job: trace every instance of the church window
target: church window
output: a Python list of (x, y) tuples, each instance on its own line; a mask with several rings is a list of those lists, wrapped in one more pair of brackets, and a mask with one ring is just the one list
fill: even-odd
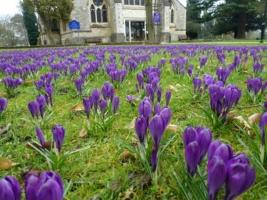
[(104, 4), (103, 0), (93, 0), (93, 2), (90, 7), (91, 22), (94, 23), (107, 23), (108, 21), (108, 9), (106, 5)]
[(174, 11), (175, 10), (171, 9), (171, 23), (174, 23)]
[(90, 11), (91, 13), (91, 22), (95, 23), (96, 22), (95, 9), (94, 5), (91, 5)]

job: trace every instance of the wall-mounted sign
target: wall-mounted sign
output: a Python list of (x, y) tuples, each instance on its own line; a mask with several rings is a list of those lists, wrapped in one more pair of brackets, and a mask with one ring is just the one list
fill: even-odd
[(72, 30), (80, 30), (80, 22), (77, 21), (77, 20), (74, 20), (70, 21), (68, 25), (69, 25), (69, 29)]
[(159, 11), (154, 11), (153, 16), (153, 22), (155, 25), (159, 25), (161, 22), (161, 16)]

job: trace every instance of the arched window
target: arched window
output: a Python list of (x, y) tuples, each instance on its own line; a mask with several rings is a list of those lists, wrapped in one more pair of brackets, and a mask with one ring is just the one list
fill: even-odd
[(101, 9), (99, 8), (97, 8), (97, 21), (98, 23), (102, 22), (101, 17), (102, 13), (101, 15)]
[(90, 7), (91, 22), (94, 23), (107, 23), (108, 21), (108, 7), (104, 4), (103, 0), (93, 0), (93, 2)]
[(171, 23), (174, 23), (174, 11), (175, 10), (171, 9)]
[(108, 21), (107, 17), (108, 19), (107, 14), (107, 10), (106, 5), (103, 5), (102, 10), (102, 18), (103, 22), (107, 22)]
[(135, 0), (135, 5), (140, 5), (140, 0)]
[(95, 8), (95, 6), (93, 5), (91, 5), (90, 10), (91, 18), (91, 22), (95, 23), (96, 21)]

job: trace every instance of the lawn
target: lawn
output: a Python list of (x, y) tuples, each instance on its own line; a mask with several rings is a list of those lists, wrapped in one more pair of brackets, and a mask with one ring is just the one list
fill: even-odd
[[(266, 91), (256, 99), (251, 97), (247, 88), (247, 79), (253, 77), (261, 77), (263, 81), (267, 82), (267, 46), (244, 46), (200, 45), (186, 44), (184, 45), (156, 46), (115, 46), (32, 49), (0, 52), (0, 79), (7, 77), (23, 78), (23, 82), (15, 89), (6, 89), (4, 83), (0, 83), (0, 97), (8, 98), (8, 105), (6, 110), (0, 114), (0, 178), (9, 175), (15, 176), (23, 187), (25, 175), (30, 172), (38, 172), (52, 170), (57, 172), (64, 181), (65, 199), (70, 200), (105, 199), (190, 199), (203, 200), (208, 198), (207, 185), (207, 156), (200, 163), (196, 174), (192, 177), (188, 174), (184, 155), (183, 132), (187, 126), (199, 126), (209, 128), (212, 132), (213, 140), (218, 139), (230, 145), (235, 153), (244, 152), (250, 159), (251, 164), (256, 170), (256, 182), (239, 198), (244, 200), (259, 199), (265, 199), (267, 195), (267, 164), (260, 161), (259, 150), (261, 142), (258, 123), (249, 124), (249, 117), (256, 113), (263, 113), (263, 104), (267, 98)], [(160, 68), (160, 81), (158, 85), (162, 90), (161, 106), (165, 106), (165, 93), (170, 90), (172, 94), (169, 107), (172, 112), (172, 117), (168, 127), (162, 137), (158, 154), (158, 165), (155, 173), (149, 169), (152, 139), (148, 130), (147, 137), (147, 148), (145, 160), (140, 159), (139, 149), (140, 145), (134, 127), (134, 122), (138, 115), (138, 106), (147, 94), (143, 89), (136, 89), (137, 74), (150, 66)], [(212, 114), (208, 89), (200, 88), (201, 92), (194, 91), (193, 82), (194, 76), (203, 79), (203, 74), (211, 74), (217, 81), (216, 70), (219, 66), (228, 67), (234, 60), (235, 55), (240, 55), (240, 64), (232, 70), (224, 85), (234, 84), (242, 91), (242, 95), (237, 105), (233, 106), (225, 121), (215, 124), (210, 118)], [(99, 111), (96, 115), (92, 109), (88, 120), (84, 111), (83, 98), (88, 97), (96, 87), (101, 89), (103, 85), (107, 81), (113, 84), (116, 96), (120, 97), (120, 105), (117, 113), (108, 112), (105, 120)], [(52, 106), (46, 106), (44, 118), (34, 119), (28, 109), (28, 103), (36, 99), (39, 94), (45, 94), (44, 89), (37, 90), (36, 83), (43, 75), (52, 72), (56, 74), (57, 78), (50, 80), (53, 87)], [(60, 152), (44, 149), (40, 146), (35, 133), (35, 127), (40, 127), (43, 131), (47, 141), (52, 141), (52, 129), (55, 124), (61, 124), (65, 130), (65, 139)], [(116, 66), (117, 70), (126, 69), (126, 76), (124, 80), (113, 81), (107, 72), (107, 68)], [(95, 70), (84, 76), (81, 90), (76, 90), (75, 81), (83, 76), (83, 72), (93, 66), (97, 66)], [(253, 66), (255, 62), (263, 63), (264, 67), (263, 72), (257, 73), (253, 72)], [(208, 57), (207, 63), (200, 69), (199, 58), (204, 55)], [(225, 54), (225, 62), (218, 60), (217, 54)], [(216, 199), (223, 199), (224, 191), (222, 187)], [(174, 70), (171, 61), (177, 59), (176, 64), (179, 70)], [(193, 72), (192, 77), (186, 72), (193, 64)], [(127, 99), (128, 94), (135, 98), (130, 103)]]

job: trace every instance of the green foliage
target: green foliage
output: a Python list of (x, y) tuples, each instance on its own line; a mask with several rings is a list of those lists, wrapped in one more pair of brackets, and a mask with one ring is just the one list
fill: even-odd
[(68, 21), (70, 17), (72, 9), (73, 9), (73, 4), (72, 0), (33, 0), (33, 3), (35, 7), (37, 12), (42, 20), (46, 29), (50, 31), (50, 27), (49, 27), (52, 21), (55, 20), (58, 22), (62, 20), (63, 21)]
[(38, 37), (39, 37), (39, 33), (37, 19), (36, 14), (35, 16), (34, 6), (31, 0), (24, 0), (22, 1), (21, 2), (22, 11), (23, 15), (23, 19), (26, 30), (27, 30), (28, 40), (30, 44), (31, 45), (37, 45)]

